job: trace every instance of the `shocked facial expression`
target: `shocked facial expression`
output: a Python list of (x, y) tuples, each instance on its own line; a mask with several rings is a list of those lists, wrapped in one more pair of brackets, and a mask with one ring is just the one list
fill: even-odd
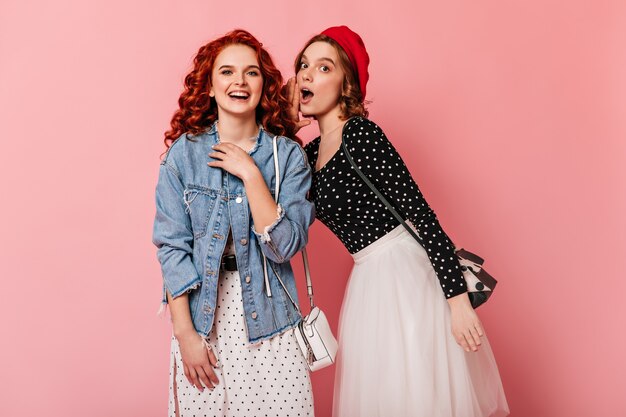
[(339, 56), (335, 48), (329, 43), (320, 41), (313, 43), (307, 47), (302, 56), (297, 76), (298, 85), (300, 89), (300, 109), (303, 115), (319, 117), (339, 108), (339, 100), (342, 94), (343, 81), (345, 76), (342, 68), (339, 63)]
[(226, 113), (233, 116), (242, 117), (255, 117), (255, 112), (262, 95), (263, 85), (263, 78), (255, 51), (250, 46), (236, 44), (228, 46), (221, 51), (214, 62), (211, 78), (210, 96), (216, 99), (218, 110), (218, 115)]

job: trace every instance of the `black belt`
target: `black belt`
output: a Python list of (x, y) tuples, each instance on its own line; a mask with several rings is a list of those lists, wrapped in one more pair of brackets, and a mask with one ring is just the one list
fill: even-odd
[(236, 256), (231, 254), (232, 255), (226, 255), (222, 257), (220, 266), (222, 270), (229, 271), (237, 271), (237, 267)]

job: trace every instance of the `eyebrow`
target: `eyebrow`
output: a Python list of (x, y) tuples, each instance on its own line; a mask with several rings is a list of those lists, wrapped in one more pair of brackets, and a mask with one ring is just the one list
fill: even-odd
[[(319, 58), (318, 61), (327, 61), (333, 64), (334, 65), (336, 65), (334, 61), (330, 58), (326, 57), (321, 57), (323, 58)], [(303, 54), (302, 57), (303, 59), (310, 60), (306, 57), (307, 56)]]
[[(256, 65), (250, 65), (246, 67), (245, 66), (245, 70), (248, 70), (253, 68), (259, 70), (260, 72), (260, 67)], [(218, 70), (220, 70), (224, 68), (232, 68), (235, 66), (233, 65), (223, 65), (219, 67)]]

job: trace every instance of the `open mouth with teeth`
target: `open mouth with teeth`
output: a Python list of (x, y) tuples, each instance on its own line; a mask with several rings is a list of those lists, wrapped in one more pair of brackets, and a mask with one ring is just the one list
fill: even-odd
[(229, 97), (237, 101), (245, 101), (249, 99), (250, 95), (249, 93), (241, 91), (235, 91), (228, 94)]
[(303, 104), (307, 104), (313, 98), (314, 94), (313, 92), (306, 88), (302, 88), (301, 91), (301, 96), (300, 103)]

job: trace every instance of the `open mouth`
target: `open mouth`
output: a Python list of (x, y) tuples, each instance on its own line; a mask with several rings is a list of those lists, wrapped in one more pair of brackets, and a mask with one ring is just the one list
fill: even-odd
[(306, 88), (302, 88), (301, 91), (301, 101), (300, 99), (301, 104), (305, 104), (309, 102), (312, 98), (314, 95), (314, 93), (308, 89)]
[(230, 93), (229, 92), (228, 96), (233, 99), (237, 101), (245, 101), (250, 98), (250, 94), (246, 92), (242, 91), (234, 91)]

